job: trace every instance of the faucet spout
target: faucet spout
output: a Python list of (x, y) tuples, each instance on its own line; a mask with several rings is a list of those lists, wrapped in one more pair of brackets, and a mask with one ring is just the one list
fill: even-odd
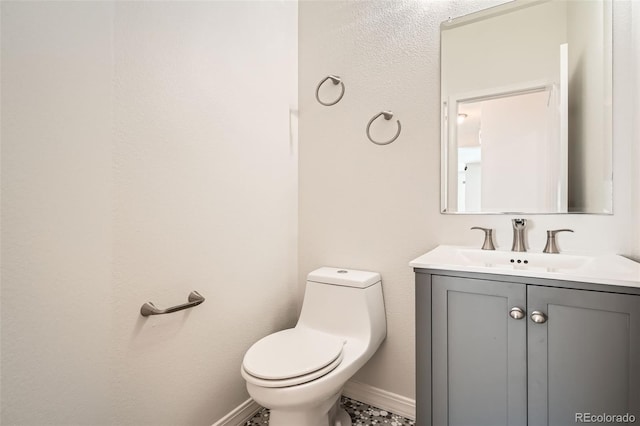
[(525, 237), (524, 230), (525, 232), (527, 220), (525, 219), (512, 219), (513, 229), (513, 238), (512, 251), (517, 252), (526, 252)]

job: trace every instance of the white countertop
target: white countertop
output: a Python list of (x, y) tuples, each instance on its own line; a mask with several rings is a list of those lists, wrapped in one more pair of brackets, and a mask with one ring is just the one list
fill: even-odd
[(548, 254), (542, 253), (481, 250), (477, 248), (456, 246), (444, 246), (439, 246), (425, 254), (411, 261), (409, 265), (415, 268), (421, 268), (482, 273), (551, 279), (631, 287), (640, 288), (640, 263), (615, 254), (584, 252), (564, 252), (560, 254)]

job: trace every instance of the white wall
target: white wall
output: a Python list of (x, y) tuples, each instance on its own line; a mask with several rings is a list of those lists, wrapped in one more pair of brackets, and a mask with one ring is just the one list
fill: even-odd
[[(502, 249), (510, 249), (512, 234), (509, 215), (440, 215), (439, 23), (445, 19), (497, 4), (483, 0), (438, 2), (406, 1), (393, 2), (316, 1), (300, 3), (299, 22), (300, 175), (299, 206), (300, 235), (299, 246), (300, 280), (309, 270), (322, 265), (334, 265), (378, 271), (382, 274), (388, 325), (388, 338), (376, 355), (357, 375), (357, 380), (409, 397), (415, 396), (414, 321), (414, 277), (408, 261), (440, 244), (482, 245), (482, 236), (468, 228), (475, 225), (495, 228), (497, 245)], [(628, 89), (634, 82), (635, 75), (632, 66), (638, 54), (631, 55), (630, 2), (616, 3), (614, 117), (614, 216), (556, 215), (526, 216), (530, 221), (528, 232), (530, 249), (539, 252), (544, 246), (546, 229), (570, 227), (577, 232), (561, 236), (560, 249), (602, 249), (640, 258), (639, 184), (637, 171), (638, 145), (633, 137), (633, 95)], [(389, 146), (376, 146), (367, 141), (364, 130), (368, 119), (383, 109), (392, 109), (404, 127), (399, 139)], [(314, 89), (318, 81), (331, 72), (343, 76), (346, 87), (345, 98), (334, 107), (323, 107), (314, 100)], [(637, 12), (633, 23), (640, 23)]]
[(0, 423), (9, 425), (72, 424), (101, 424), (109, 415), (109, 382), (113, 366), (110, 359), (111, 305), (113, 290), (111, 283), (112, 253), (111, 154), (112, 91), (111, 84), (111, 30), (114, 8), (106, 3), (1, 3), (1, 18), (2, 202), (1, 365), (2, 409)]
[[(243, 353), (256, 339), (295, 322), (297, 246), (297, 147), (295, 135), (297, 100), (297, 4), (292, 2), (2, 2), (2, 424), (59, 424), (164, 425), (211, 424), (248, 398), (239, 370)], [(203, 293), (207, 302), (189, 311), (145, 319), (138, 315), (141, 303), (150, 300), (162, 307), (185, 302), (191, 289)]]

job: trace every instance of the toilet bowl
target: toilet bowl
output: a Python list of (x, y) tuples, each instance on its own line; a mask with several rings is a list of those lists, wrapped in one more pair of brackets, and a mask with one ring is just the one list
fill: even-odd
[(338, 404), (345, 384), (374, 354), (386, 336), (386, 322), (380, 274), (372, 272), (323, 267), (308, 274), (302, 310), (297, 325), (293, 328), (277, 332), (259, 340), (246, 353), (240, 370), (250, 395), (258, 404), (270, 409), (270, 426), (348, 426), (352, 423), (348, 415)]

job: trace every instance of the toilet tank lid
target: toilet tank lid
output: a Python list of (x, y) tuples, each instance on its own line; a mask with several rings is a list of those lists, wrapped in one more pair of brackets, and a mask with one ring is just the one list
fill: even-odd
[(344, 268), (323, 267), (318, 269), (317, 269), (308, 274), (308, 281), (321, 283), (360, 288), (366, 288), (382, 280), (379, 273), (375, 272), (363, 271)]

